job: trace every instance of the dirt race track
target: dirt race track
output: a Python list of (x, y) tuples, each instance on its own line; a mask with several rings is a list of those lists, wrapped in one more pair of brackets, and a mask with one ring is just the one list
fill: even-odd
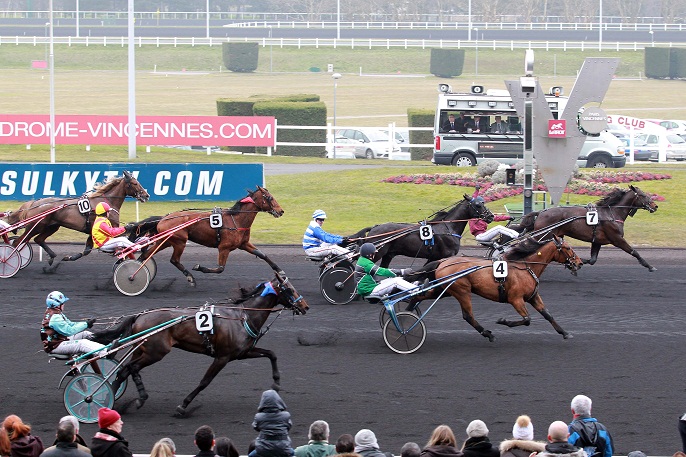
[[(384, 344), (378, 321), (379, 306), (357, 301), (345, 306), (328, 305), (319, 293), (316, 264), (306, 260), (299, 247), (263, 246), (263, 250), (283, 268), (312, 307), (306, 316), (283, 315), (258, 345), (277, 352), (282, 376), (282, 394), (295, 423), (291, 432), (294, 445), (306, 444), (309, 424), (319, 418), (330, 422), (332, 442), (341, 434), (369, 428), (375, 431), (382, 449), (397, 453), (407, 440), (425, 444), (436, 424), (450, 424), (462, 442), (468, 422), (479, 417), (489, 425), (492, 442), (509, 437), (515, 417), (526, 412), (534, 421), (536, 439), (544, 440), (549, 422), (570, 419), (569, 402), (576, 393), (588, 394), (594, 401), (594, 414), (607, 425), (615, 439), (615, 454), (624, 455), (639, 448), (649, 455), (672, 455), (680, 446), (676, 420), (686, 411), (686, 362), (684, 355), (686, 328), (684, 264), (686, 250), (641, 249), (643, 256), (659, 270), (652, 274), (623, 252), (603, 247), (598, 264), (584, 267), (576, 278), (557, 264), (548, 268), (542, 278), (540, 292), (557, 321), (575, 337), (564, 341), (540, 315), (532, 315), (532, 326), (511, 329), (494, 324), (499, 317), (516, 317), (510, 305), (474, 300), (476, 318), (497, 337), (491, 344), (464, 322), (454, 299), (443, 299), (426, 318), (428, 334), (426, 343), (417, 353), (405, 356), (392, 353)], [(139, 297), (125, 297), (115, 289), (112, 280), (112, 258), (98, 252), (75, 263), (65, 263), (53, 274), (44, 274), (37, 259), (13, 278), (0, 280), (0, 416), (16, 413), (33, 426), (34, 433), (51, 442), (57, 419), (66, 414), (57, 385), (65, 369), (60, 362), (50, 363), (39, 342), (39, 328), (46, 294), (57, 288), (71, 298), (65, 311), (72, 319), (118, 316), (161, 306), (198, 306), (208, 300), (221, 299), (238, 283), (248, 287), (273, 276), (267, 264), (244, 253), (232, 253), (223, 275), (195, 274), (199, 286), (193, 290), (168, 260), (169, 250), (157, 255), (159, 271), (149, 290)], [(195, 454), (192, 434), (199, 425), (210, 424), (218, 435), (230, 436), (243, 454), (256, 434), (250, 426), (262, 391), (272, 385), (268, 360), (233, 361), (191, 405), (189, 418), (173, 418), (174, 409), (197, 384), (211, 360), (205, 356), (174, 351), (161, 362), (141, 371), (150, 398), (142, 409), (125, 405), (137, 397), (133, 384), (115, 405), (123, 414), (124, 434), (134, 452), (147, 453), (159, 437), (173, 437), (179, 454)], [(199, 262), (213, 266), (216, 250), (189, 246), (182, 260), (189, 268)], [(80, 433), (89, 440), (97, 426), (84, 424)], [(60, 255), (77, 251), (75, 245), (57, 245)], [(394, 266), (409, 266), (409, 259), (399, 259)], [(588, 246), (577, 249), (582, 257), (588, 257)], [(482, 255), (482, 251), (464, 249), (464, 253)]]

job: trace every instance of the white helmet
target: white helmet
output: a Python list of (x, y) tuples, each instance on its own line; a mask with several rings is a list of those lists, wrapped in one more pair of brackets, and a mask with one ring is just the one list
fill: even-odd
[(326, 219), (326, 214), (323, 210), (319, 209), (315, 210), (312, 216), (313, 219)]
[(58, 308), (64, 303), (69, 300), (64, 294), (59, 291), (53, 291), (47, 296), (46, 300), (46, 304), (48, 308)]

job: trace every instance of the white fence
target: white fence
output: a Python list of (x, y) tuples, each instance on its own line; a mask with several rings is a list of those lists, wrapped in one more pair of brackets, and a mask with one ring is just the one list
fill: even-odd
[[(331, 47), (372, 49), (377, 48), (400, 48), (404, 49), (415, 48), (500, 49), (539, 49), (546, 50), (557, 49), (565, 51), (570, 50), (595, 50), (618, 51), (622, 50), (639, 51), (647, 47), (660, 46), (683, 46), (686, 41), (686, 34), (683, 42), (670, 42), (666, 43), (650, 42), (614, 42), (580, 41), (490, 40), (438, 40), (416, 39), (375, 39), (271, 38), (250, 38), (148, 37), (134, 37), (134, 43), (139, 47), (152, 45), (157, 47), (168, 46), (220, 46), (225, 42), (258, 42), (261, 46), (292, 47), (302, 48), (306, 47), (323, 48)], [(53, 37), (53, 43), (71, 46), (117, 46), (124, 47), (128, 45), (128, 37), (86, 37)], [(49, 43), (49, 37), (41, 36), (0, 36), (0, 45), (45, 45)]]

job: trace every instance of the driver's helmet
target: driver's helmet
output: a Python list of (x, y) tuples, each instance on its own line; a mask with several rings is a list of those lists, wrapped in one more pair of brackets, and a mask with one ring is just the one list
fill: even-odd
[(95, 211), (96, 215), (105, 215), (111, 208), (109, 204), (105, 202), (101, 202), (97, 204)]
[(374, 255), (376, 251), (374, 244), (370, 243), (364, 243), (360, 248), (360, 255), (371, 260)]
[(479, 204), (485, 204), (485, 200), (484, 199), (482, 196), (478, 196), (472, 199), (473, 204), (474, 203)]
[(59, 291), (54, 291), (47, 295), (46, 302), (47, 308), (58, 308), (64, 303), (70, 299), (61, 292)]
[(312, 216), (312, 219), (326, 219), (327, 217), (325, 211), (320, 209), (316, 209), (318, 210), (315, 210)]

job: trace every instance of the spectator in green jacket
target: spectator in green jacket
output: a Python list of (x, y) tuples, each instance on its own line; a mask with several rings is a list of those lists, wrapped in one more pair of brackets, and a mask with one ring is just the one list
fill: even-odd
[(298, 446), (295, 450), (295, 457), (325, 457), (336, 454), (336, 447), (328, 442), (330, 432), (328, 423), (322, 420), (317, 420), (310, 425), (308, 435), (309, 441), (307, 445)]

